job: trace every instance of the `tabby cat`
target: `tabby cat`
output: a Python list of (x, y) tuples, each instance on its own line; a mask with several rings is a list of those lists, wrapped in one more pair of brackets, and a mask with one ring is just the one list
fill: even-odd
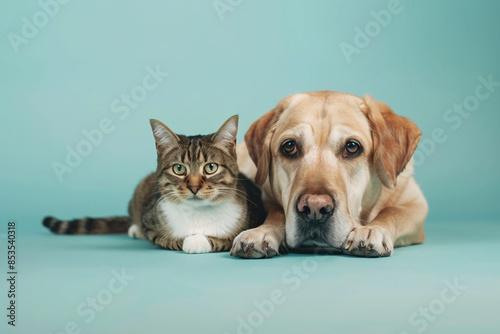
[(238, 116), (233, 116), (227, 120), (215, 134), (203, 136), (185, 136), (176, 134), (160, 121), (154, 120), (150, 121), (155, 139), (158, 159), (156, 173), (151, 173), (140, 181), (129, 204), (129, 217), (86, 218), (69, 221), (62, 221), (52, 217), (46, 217), (42, 223), (53, 232), (61, 234), (91, 234), (128, 233), (131, 237), (145, 239), (163, 248), (174, 250), (182, 250), (188, 253), (204, 253), (230, 250), (234, 238), (244, 230), (258, 226), (263, 220), (265, 216), (261, 200), (260, 190), (238, 170), (236, 155), (236, 138), (238, 123)]

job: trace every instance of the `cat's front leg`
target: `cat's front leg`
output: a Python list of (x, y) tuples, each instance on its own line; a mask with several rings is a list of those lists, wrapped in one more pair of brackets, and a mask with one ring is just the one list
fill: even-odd
[(231, 249), (232, 244), (233, 240), (231, 239), (208, 236), (197, 234), (185, 238), (183, 244), (182, 248), (184, 252), (189, 253), (201, 253), (216, 252), (227, 251)]
[(207, 253), (212, 251), (212, 246), (209, 240), (206, 236), (200, 234), (196, 234), (186, 237), (183, 242), (182, 249), (182, 250), (187, 253)]
[(179, 251), (183, 251), (187, 253), (193, 254), (200, 253), (207, 253), (212, 251), (212, 246), (209, 240), (203, 235), (198, 234), (189, 236), (184, 239), (171, 238), (166, 236), (153, 236), (149, 235), (151, 242), (156, 245), (166, 249)]
[(212, 252), (215, 252), (228, 251), (231, 249), (233, 242), (233, 238), (220, 238), (209, 236), (207, 236), (207, 238), (211, 244)]
[(146, 229), (145, 233), (147, 239), (152, 243), (162, 248), (172, 250), (176, 250), (178, 251), (183, 250), (183, 240), (181, 239), (175, 239), (164, 235), (160, 235), (152, 231)]

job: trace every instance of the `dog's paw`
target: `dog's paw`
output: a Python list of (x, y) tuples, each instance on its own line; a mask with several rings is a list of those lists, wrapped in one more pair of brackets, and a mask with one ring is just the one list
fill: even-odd
[(189, 236), (184, 239), (182, 248), (184, 252), (189, 253), (207, 253), (212, 251), (212, 249), (211, 245), (209, 241), (204, 235), (197, 234), (195, 235)]
[(142, 230), (136, 224), (132, 224), (129, 228), (128, 231), (128, 235), (132, 238), (142, 239), (146, 239), (142, 232)]
[(390, 256), (393, 252), (393, 244), (392, 237), (389, 231), (382, 227), (376, 225), (372, 226), (368, 225), (356, 228), (350, 232), (343, 246), (343, 252), (346, 254), (365, 257), (373, 257)]
[(280, 255), (279, 250), (283, 240), (284, 240), (284, 233), (278, 228), (268, 228), (259, 227), (241, 232), (234, 240), (230, 255), (235, 257), (246, 258), (265, 258)]

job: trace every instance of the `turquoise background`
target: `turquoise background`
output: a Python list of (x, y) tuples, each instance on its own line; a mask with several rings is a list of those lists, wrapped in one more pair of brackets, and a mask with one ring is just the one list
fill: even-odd
[[(82, 322), (74, 310), (85, 298), (95, 296), (111, 277), (110, 269), (124, 267), (137, 278), (117, 297), (124, 300), (109, 305), (83, 332), (95, 333), (113, 329), (133, 332), (149, 324), (152, 332), (236, 332), (236, 316), (250, 314), (254, 298), (260, 300), (277, 287), (287, 292), (287, 303), (254, 332), (297, 333), (313, 328), (317, 332), (416, 332), (407, 319), (411, 313), (440, 295), (444, 280), (458, 277), (469, 286), (467, 292), (430, 324), (426, 332), (460, 331), (478, 327), (490, 332), (498, 323), (492, 312), (499, 307), (498, 262), (491, 254), (498, 254), (499, 195), (499, 156), (500, 86), (465, 118), (446, 121), (447, 110), (474, 95), (481, 77), (500, 81), (500, 3), (496, 1), (460, 1), (402, 0), (397, 13), (348, 61), (340, 48), (341, 43), (355, 44), (356, 26), (362, 30), (374, 20), (372, 13), (387, 9), (390, 1), (252, 1), (222, 0), (230, 9), (220, 19), (213, 1), (72, 1), (60, 6), (57, 13), (16, 51), (9, 40), (13, 33), (21, 36), (25, 16), (31, 23), (41, 8), (37, 1), (3, 2), (0, 6), (0, 96), (2, 115), (0, 123), (0, 152), (2, 171), (0, 175), (0, 221), (17, 220), (20, 275), (19, 332), (59, 332), (72, 317)], [(190, 256), (173, 252), (162, 252), (149, 245), (123, 236), (66, 237), (50, 235), (41, 225), (41, 218), (49, 213), (62, 218), (124, 214), (135, 184), (155, 167), (155, 150), (148, 119), (157, 118), (181, 134), (212, 133), (232, 114), (240, 114), (240, 141), (249, 125), (290, 93), (328, 89), (362, 95), (368, 93), (390, 105), (397, 113), (410, 117), (423, 131), (416, 177), (430, 203), (426, 245), (397, 249), (394, 257), (375, 260), (328, 256), (297, 293), (291, 293), (280, 277), (295, 264), (300, 266), (306, 255), (291, 255), (267, 261), (238, 261), (225, 254)], [(85, 137), (81, 131), (97, 128), (102, 119), (111, 119), (113, 130), (60, 182), (51, 165), (55, 162), (64, 163), (68, 146), (75, 149)], [(123, 121), (113, 110), (112, 103), (142, 84), (147, 67), (170, 73)], [(432, 141), (433, 131), (445, 133), (446, 140)], [(0, 230), (1, 246), (4, 250), (7, 229)]]

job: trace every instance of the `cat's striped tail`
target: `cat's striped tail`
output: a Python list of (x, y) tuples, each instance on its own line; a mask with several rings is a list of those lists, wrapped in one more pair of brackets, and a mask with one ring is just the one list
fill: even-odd
[(57, 234), (110, 234), (127, 233), (128, 229), (131, 224), (131, 218), (127, 216), (118, 217), (96, 218), (89, 218), (89, 217), (67, 221), (59, 220), (55, 217), (44, 217), (43, 224), (53, 232)]

